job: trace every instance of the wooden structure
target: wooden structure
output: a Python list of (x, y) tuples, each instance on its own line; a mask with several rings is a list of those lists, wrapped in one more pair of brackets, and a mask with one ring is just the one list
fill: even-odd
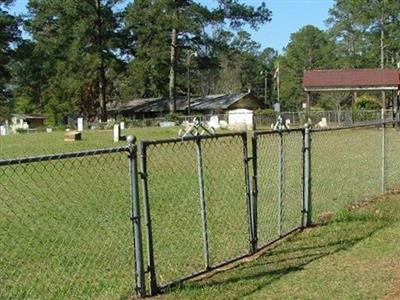
[[(308, 70), (304, 72), (303, 83), (304, 91), (307, 92), (307, 106), (309, 110), (310, 105), (311, 93), (314, 92), (353, 92), (353, 102), (357, 95), (357, 91), (372, 91), (391, 92), (391, 97), (390, 106), (396, 113), (399, 109), (400, 73), (398, 69), (345, 69), (343, 70)], [(386, 97), (382, 97), (382, 108), (387, 108), (388, 104), (385, 100)]]

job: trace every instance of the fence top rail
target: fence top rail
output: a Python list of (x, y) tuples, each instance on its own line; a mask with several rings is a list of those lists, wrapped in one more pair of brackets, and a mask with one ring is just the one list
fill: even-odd
[(390, 124), (394, 124), (397, 122), (395, 121), (381, 121), (379, 122), (372, 122), (361, 124), (357, 124), (349, 126), (345, 126), (332, 128), (311, 128), (311, 132), (319, 132), (336, 131), (353, 129), (357, 129), (364, 128), (380, 126)]
[(301, 128), (294, 128), (292, 129), (271, 130), (263, 130), (257, 131), (259, 130), (254, 131), (254, 134), (258, 136), (261, 135), (272, 135), (280, 133), (288, 133), (301, 132), (305, 129)]
[(227, 137), (240, 137), (247, 136), (247, 131), (243, 131), (241, 132), (219, 133), (211, 135), (207, 135), (189, 136), (181, 138), (182, 137), (164, 139), (150, 140), (142, 140), (141, 143), (141, 148), (146, 147), (150, 145), (169, 144), (179, 143), (192, 141), (196, 141), (213, 139), (217, 139)]
[(89, 156), (93, 156), (112, 153), (125, 152), (129, 151), (129, 146), (125, 146), (121, 147), (105, 148), (98, 149), (78, 151), (74, 152), (70, 152), (55, 154), (43, 155), (22, 157), (18, 158), (8, 159), (4, 160), (0, 159), (0, 166), (7, 166), (14, 165), (31, 163), (65, 159), (71, 158), (75, 158)]

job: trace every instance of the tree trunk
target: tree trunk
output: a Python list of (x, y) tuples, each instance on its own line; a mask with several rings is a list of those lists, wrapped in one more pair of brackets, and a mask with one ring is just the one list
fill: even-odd
[[(172, 28), (171, 41), (171, 47), (170, 66), (169, 87), (169, 110), (171, 113), (176, 111), (176, 77), (175, 70), (176, 66), (177, 48), (177, 31), (175, 27), (173, 30)], [(174, 19), (175, 19), (177, 15), (175, 10), (174, 15)]]
[(96, 0), (97, 20), (96, 24), (97, 30), (96, 42), (100, 57), (100, 63), (98, 67), (99, 89), (100, 113), (100, 117), (102, 122), (107, 122), (107, 110), (106, 103), (107, 105), (106, 92), (107, 87), (106, 72), (106, 68), (104, 60), (103, 48), (102, 29), (101, 0)]

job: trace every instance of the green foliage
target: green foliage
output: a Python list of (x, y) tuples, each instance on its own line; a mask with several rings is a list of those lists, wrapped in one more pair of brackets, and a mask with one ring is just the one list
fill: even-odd
[(11, 82), (11, 73), (10, 66), (14, 52), (12, 45), (20, 40), (20, 32), (18, 28), (18, 19), (7, 12), (2, 6), (10, 4), (15, 1), (9, 0), (2, 0), (0, 3), (0, 121), (2, 121), (9, 118), (12, 110), (14, 102), (12, 98), (10, 82)]
[(356, 109), (371, 110), (379, 110), (381, 109), (381, 105), (377, 97), (371, 95), (365, 94), (359, 97), (358, 97), (355, 103), (355, 107)]
[(333, 67), (335, 60), (332, 56), (332, 51), (335, 47), (333, 42), (329, 40), (327, 34), (314, 26), (309, 25), (302, 28), (297, 32), (292, 34), (285, 53), (280, 59), (281, 91), (282, 105), (284, 110), (297, 110), (301, 108), (301, 103), (305, 101), (305, 94), (302, 87), (303, 70), (328, 68)]
[(180, 121), (180, 117), (183, 115), (180, 113), (176, 113), (176, 112), (174, 113), (170, 113), (166, 115), (165, 114), (165, 118), (167, 121), (171, 121), (176, 122)]

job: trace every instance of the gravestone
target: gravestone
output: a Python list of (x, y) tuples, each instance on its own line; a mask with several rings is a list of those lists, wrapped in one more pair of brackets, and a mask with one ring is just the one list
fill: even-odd
[(3, 124), (1, 127), (0, 125), (0, 136), (5, 136), (6, 134), (6, 128)]
[(220, 127), (219, 120), (218, 116), (211, 116), (209, 123), (208, 121), (208, 126), (213, 128), (215, 129), (219, 129)]
[(48, 133), (52, 133), (52, 128), (46, 128), (46, 132)]
[(82, 137), (81, 132), (75, 131), (69, 131), (64, 134), (64, 141), (77, 141), (82, 139)]
[(120, 126), (119, 124), (115, 124), (113, 128), (113, 142), (118, 142), (120, 141), (121, 133)]
[(83, 118), (78, 118), (77, 121), (77, 131), (82, 132), (83, 130)]
[(125, 129), (125, 123), (124, 122), (120, 122), (120, 129), (123, 130)]

